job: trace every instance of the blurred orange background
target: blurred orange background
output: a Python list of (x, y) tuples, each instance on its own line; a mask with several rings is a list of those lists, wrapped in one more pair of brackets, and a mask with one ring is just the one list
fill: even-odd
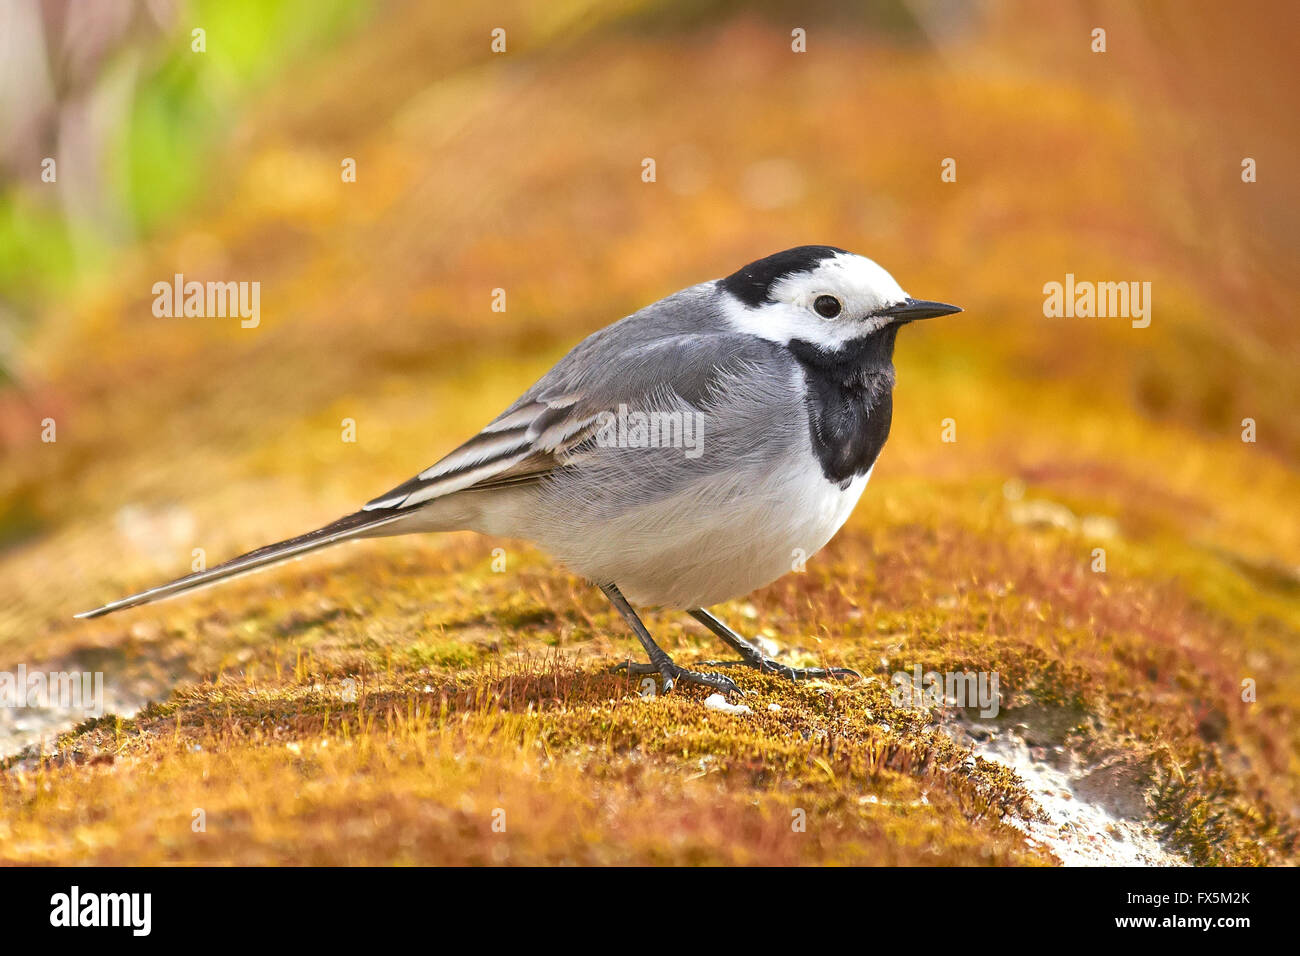
[[(500, 3), (456, 10), (432, 3), (125, 3), (123, 16), (82, 23), (80, 5), (8, 3), (8, 63), (0, 103), (0, 369), (0, 655), (34, 660), (129, 640), (125, 624), (72, 625), (71, 613), (186, 571), (195, 545), (215, 560), (319, 525), (427, 466), (491, 418), (582, 336), (666, 294), (798, 243), (832, 243), (878, 260), (913, 295), (961, 304), (964, 314), (901, 335), (893, 435), (853, 528), (901, 527), (1004, 512), (1004, 487), (1048, 504), (1024, 521), (1085, 557), (1092, 545), (1077, 516), (1103, 515), (1115, 572), (1173, 584), (1192, 607), (1208, 608), (1239, 641), (1170, 632), (1229, 697), (1243, 672), (1269, 676), (1271, 703), (1243, 718), (1241, 748), (1276, 746), (1266, 765), (1277, 804), (1295, 808), (1300, 664), (1300, 374), (1297, 286), (1300, 7), (1290, 2), (1160, 2), (602, 3)], [(179, 273), (188, 279), (261, 282), (261, 323), (245, 330), (236, 319), (155, 317), (152, 286)], [(1152, 324), (1140, 330), (1121, 318), (1045, 318), (1043, 286), (1069, 274), (1082, 280), (1151, 282)], [(45, 156), (58, 159), (58, 184), (40, 181)], [(239, 606), (239, 589), (195, 606)], [(206, 25), (206, 53), (192, 51), (192, 29)], [(339, 441), (342, 420), (356, 422), (357, 443)], [(943, 420), (956, 422), (957, 443), (939, 440)], [(493, 289), (507, 290), (507, 311), (492, 312)], [(493, 29), (505, 29), (506, 52), (491, 51)], [(44, 420), (57, 422), (57, 442), (42, 441)], [(806, 30), (806, 53), (791, 49), (794, 30)]]

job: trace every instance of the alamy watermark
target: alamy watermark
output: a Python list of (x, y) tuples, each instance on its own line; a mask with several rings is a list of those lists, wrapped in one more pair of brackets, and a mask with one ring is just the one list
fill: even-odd
[(935, 671), (923, 672), (919, 663), (911, 672), (899, 671), (892, 675), (891, 702), (898, 707), (926, 707), (947, 705), (965, 708), (977, 708), (982, 718), (995, 718), (1000, 710), (999, 672), (951, 671), (942, 673)]
[(183, 274), (177, 272), (171, 282), (161, 281), (154, 283), (151, 290), (155, 297), (152, 310), (155, 317), (239, 317), (241, 328), (256, 328), (260, 323), (260, 281), (201, 282), (194, 280), (186, 282)]
[(99, 928), (129, 928), (136, 937), (148, 936), (151, 932), (152, 893), (146, 892), (82, 892), (78, 885), (72, 885), (68, 893), (54, 893), (50, 899), (51, 911), (49, 919), (51, 927), (68, 928), (86, 927)]
[(1151, 321), (1151, 281), (1106, 282), (1076, 281), (1074, 273), (1067, 273), (1064, 282), (1050, 281), (1043, 285), (1044, 302), (1043, 311), (1044, 317), (1095, 317), (1102, 318), (1117, 317), (1130, 318), (1132, 328), (1147, 328)]
[(699, 458), (703, 451), (705, 414), (698, 411), (630, 411), (625, 403), (620, 403), (617, 413), (604, 410), (597, 415), (598, 429), (595, 442), (601, 447), (634, 448), (685, 448), (685, 458), (692, 459)]
[(102, 672), (56, 672), (28, 671), (25, 664), (20, 664), (16, 672), (0, 672), (0, 707), (17, 709), (40, 708), (82, 712), (88, 716), (99, 717), (104, 713), (104, 678)]

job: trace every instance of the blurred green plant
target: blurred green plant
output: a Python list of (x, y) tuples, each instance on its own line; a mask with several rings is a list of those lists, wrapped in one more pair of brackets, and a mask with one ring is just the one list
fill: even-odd
[[(161, 229), (200, 197), (211, 171), (211, 159), (241, 106), (296, 59), (324, 48), (364, 22), (373, 7), (371, 0), (193, 0), (165, 33), (138, 36), (99, 65), (97, 80), (109, 75), (127, 54), (139, 55), (143, 65), (131, 91), (127, 115), (108, 136), (103, 198), (126, 228), (106, 229), (103, 223), (69, 220), (64, 205), (41, 201), (21, 179), (0, 183), (0, 322), (17, 338), (46, 305), (109, 266), (116, 247)], [(199, 26), (207, 33), (205, 53), (191, 51), (191, 31)], [(0, 349), (0, 385), (12, 377), (12, 356)]]
[(370, 5), (364, 0), (198, 0), (193, 21), (207, 30), (207, 52), (202, 61), (189, 51), (188, 42), (180, 42), (142, 85), (116, 151), (115, 186), (126, 199), (138, 229), (152, 231), (199, 192), (208, 170), (206, 158), (233, 110), (290, 62), (337, 39), (359, 24)]

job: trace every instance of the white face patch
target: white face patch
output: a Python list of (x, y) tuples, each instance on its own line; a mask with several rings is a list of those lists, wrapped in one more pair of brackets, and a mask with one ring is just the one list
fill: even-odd
[[(773, 283), (770, 293), (772, 300), (751, 308), (736, 300), (727, 300), (726, 317), (735, 329), (781, 344), (800, 339), (828, 348), (835, 348), (880, 329), (892, 320), (888, 317), (872, 317), (879, 309), (905, 301), (909, 297), (889, 273), (872, 260), (849, 253), (839, 253), (822, 261), (812, 270), (786, 276)], [(842, 311), (833, 318), (825, 318), (814, 310), (813, 303), (821, 295), (832, 295), (841, 301)]]

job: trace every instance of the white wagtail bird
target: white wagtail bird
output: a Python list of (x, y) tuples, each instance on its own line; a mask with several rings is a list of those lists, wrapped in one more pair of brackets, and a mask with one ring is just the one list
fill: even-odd
[(685, 610), (741, 656), (739, 663), (792, 679), (858, 675), (841, 668), (796, 669), (777, 662), (712, 615), (706, 608), (753, 591), (792, 570), (798, 555), (813, 556), (849, 518), (891, 429), (895, 335), (906, 322), (962, 311), (954, 306), (911, 298), (876, 262), (831, 246), (801, 246), (755, 261), (726, 278), (702, 283), (675, 293), (587, 337), (477, 435), (421, 473), (329, 525), (79, 615), (92, 617), (173, 596), (350, 539), (421, 532), (465, 530), (532, 541), (600, 588), (634, 631), (651, 662), (624, 665), (631, 674), (661, 674), (666, 692), (679, 683), (737, 692), (729, 677), (681, 668), (655, 643), (632, 604)]

